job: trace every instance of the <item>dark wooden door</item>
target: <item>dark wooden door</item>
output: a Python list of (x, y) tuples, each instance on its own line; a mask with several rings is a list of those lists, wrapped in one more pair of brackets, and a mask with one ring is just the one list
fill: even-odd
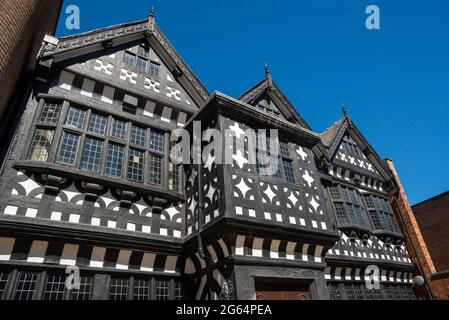
[(259, 300), (310, 300), (309, 289), (309, 285), (304, 283), (299, 283), (277, 282), (273, 280), (263, 281), (265, 280), (256, 280), (256, 299)]

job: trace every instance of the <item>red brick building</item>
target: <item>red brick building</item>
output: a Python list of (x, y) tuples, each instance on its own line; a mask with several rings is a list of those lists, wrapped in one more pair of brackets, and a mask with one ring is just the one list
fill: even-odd
[(439, 299), (449, 299), (449, 257), (448, 253), (449, 249), (449, 192), (445, 192), (432, 198), (415, 205), (412, 208), (423, 237), (424, 242), (427, 246), (429, 253), (435, 269), (430, 278), (431, 285), (436, 294)]
[[(42, 44), (42, 40), (46, 34), (54, 34), (62, 3), (62, 0), (2, 0), (0, 3), (0, 146), (6, 145), (11, 136), (11, 124), (15, 122), (18, 114), (20, 114), (17, 109), (21, 99), (26, 96), (31, 88), (29, 84), (36, 62), (36, 57)], [(0, 154), (1, 159), (4, 154)]]
[(411, 207), (393, 163), (391, 160), (387, 159), (387, 163), (391, 172), (395, 177), (397, 188), (390, 193), (390, 201), (396, 215), (397, 220), (406, 239), (406, 243), (411, 259), (417, 268), (416, 275), (421, 275), (425, 278), (426, 282), (423, 286), (414, 286), (415, 292), (419, 298), (445, 300), (449, 299), (449, 258), (447, 254), (449, 246), (449, 192), (440, 195)]

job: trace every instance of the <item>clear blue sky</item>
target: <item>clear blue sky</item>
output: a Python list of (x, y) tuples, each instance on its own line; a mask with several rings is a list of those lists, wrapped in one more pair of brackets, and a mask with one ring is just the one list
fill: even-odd
[[(268, 62), (275, 81), (315, 131), (321, 132), (341, 117), (341, 105), (345, 104), (352, 119), (381, 156), (393, 158), (412, 205), (449, 189), (449, 0), (408, 1), (374, 0), (369, 1), (307, 0), (248, 1), (226, 0), (215, 1), (109, 0), (65, 0), (57, 34), (62, 36), (102, 27), (147, 18), (152, 4), (156, 12), (156, 21), (168, 38), (210, 91), (218, 90), (232, 96), (237, 96), (264, 76), (264, 63)], [(65, 30), (65, 7), (70, 4), (78, 5), (81, 12), (81, 30)], [(378, 5), (381, 15), (381, 29), (368, 31), (365, 27), (365, 8), (371, 4)]]

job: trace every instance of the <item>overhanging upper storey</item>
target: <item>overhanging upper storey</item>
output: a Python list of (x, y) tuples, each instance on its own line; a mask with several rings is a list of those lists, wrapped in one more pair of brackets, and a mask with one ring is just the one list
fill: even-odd
[[(209, 94), (207, 89), (177, 52), (156, 24), (154, 20), (154, 13), (151, 12), (149, 19), (123, 24), (116, 25), (75, 35), (49, 41), (45, 41), (38, 58), (38, 72), (37, 77), (45, 80), (50, 70), (55, 63), (61, 63), (73, 59), (78, 59), (82, 56), (95, 56), (95, 53), (106, 51), (113, 52), (115, 48), (126, 48), (127, 44), (137, 43), (145, 40), (167, 68), (174, 81), (178, 82), (189, 94), (195, 105), (200, 106), (208, 98)], [(107, 64), (103, 64), (106, 68)]]
[(272, 116), (287, 120), (288, 122), (297, 123), (301, 126), (310, 130), (312, 129), (309, 126), (296, 110), (285, 95), (281, 91), (272, 79), (268, 66), (265, 66), (265, 75), (264, 79), (241, 95), (238, 99), (255, 107)]

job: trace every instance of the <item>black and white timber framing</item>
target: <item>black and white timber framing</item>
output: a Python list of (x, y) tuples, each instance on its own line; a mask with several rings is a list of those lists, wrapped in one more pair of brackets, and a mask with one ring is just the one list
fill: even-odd
[[(274, 82), (268, 69), (263, 80), (236, 99), (217, 92), (211, 95), (163, 34), (150, 14), (150, 19), (101, 29), (44, 43), (38, 57), (35, 82), (21, 105), (9, 106), (21, 113), (21, 120), (10, 143), (0, 174), (0, 299), (255, 299), (257, 279), (286, 279), (308, 284), (311, 299), (409, 299), (414, 297), (411, 287), (414, 270), (388, 200), (388, 190), (395, 187), (386, 166), (347, 115), (321, 134), (313, 131)], [(202, 130), (214, 128), (224, 132), (228, 128), (239, 140), (247, 129), (278, 129), (283, 149), (278, 176), (259, 176), (257, 166), (248, 163), (246, 148), (234, 150), (233, 165), (217, 165), (212, 153), (202, 166), (202, 177), (195, 165), (174, 166), (169, 160), (171, 130), (182, 127), (192, 131), (193, 120), (201, 120)], [(51, 284), (63, 281), (66, 266), (78, 266), (81, 272), (82, 288), (75, 292)], [(365, 290), (364, 269), (370, 265), (379, 266), (381, 289), (374, 292)], [(202, 181), (204, 204), (202, 222), (198, 218), (199, 197), (198, 179)], [(198, 232), (200, 228), (206, 259), (198, 252)]]

